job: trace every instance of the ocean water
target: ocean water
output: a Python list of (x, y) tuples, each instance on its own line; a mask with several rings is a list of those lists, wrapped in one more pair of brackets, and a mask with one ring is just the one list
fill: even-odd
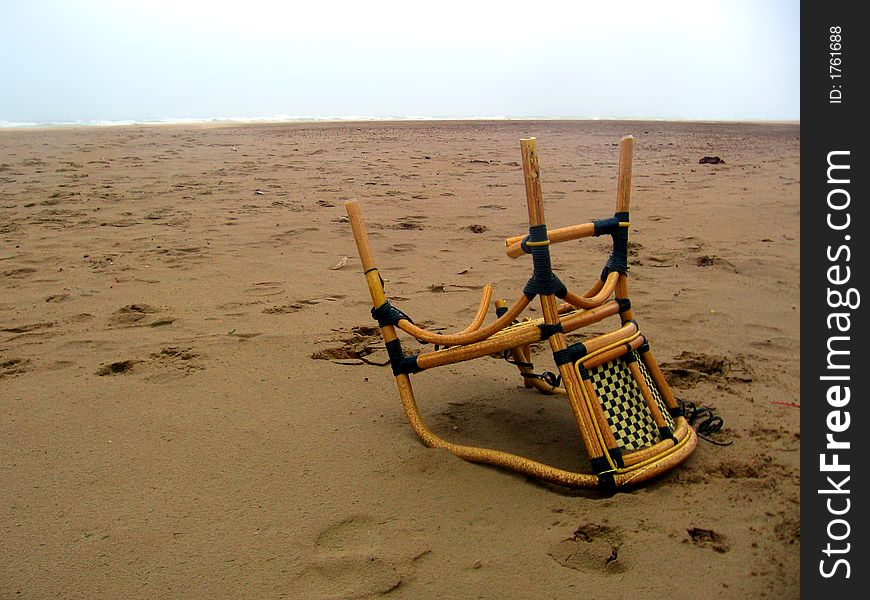
[[(19, 122), (0, 119), (0, 129), (11, 129), (57, 127), (102, 127), (140, 125), (248, 123), (274, 123), (323, 122), (409, 121), (470, 121), (515, 120), (519, 121), (536, 120), (617, 120), (612, 117), (589, 116), (577, 117), (483, 115), (463, 116), (426, 116), (422, 115), (396, 116), (346, 115), (336, 116), (295, 116), (277, 115), (266, 117), (224, 117), (200, 118), (194, 117), (147, 119), (49, 121)], [(640, 120), (659, 120), (661, 119), (640, 118)]]

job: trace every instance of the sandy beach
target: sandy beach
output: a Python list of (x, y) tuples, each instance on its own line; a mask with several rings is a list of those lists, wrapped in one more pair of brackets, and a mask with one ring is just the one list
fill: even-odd
[[(670, 598), (795, 598), (799, 596), (800, 124), (605, 121), (472, 121), (255, 124), (0, 130), (0, 598)], [(359, 199), (388, 293), (415, 321), (454, 332), (472, 320), (484, 284), (493, 283), (496, 297), (516, 300), (530, 272), (530, 259), (505, 257), (504, 239), (528, 230), (518, 139), (537, 137), (547, 222), (555, 228), (613, 215), (619, 139), (636, 136), (631, 225), (631, 292), (635, 313), (678, 397), (715, 408), (724, 421), (718, 445), (702, 440), (686, 463), (641, 488), (612, 496), (560, 488), (424, 447), (408, 426), (370, 314), (371, 305), (343, 203)], [(495, 357), (419, 373), (414, 380), (423, 415), (444, 438), (502, 448), (566, 468), (587, 469), (567, 401), (526, 390), (514, 367)], [(554, 246), (553, 267), (571, 288), (585, 292), (602, 270), (610, 240), (594, 239)], [(538, 347), (535, 366), (553, 370), (548, 347)], [(721, 156), (721, 164), (698, 164), (703, 156)]]

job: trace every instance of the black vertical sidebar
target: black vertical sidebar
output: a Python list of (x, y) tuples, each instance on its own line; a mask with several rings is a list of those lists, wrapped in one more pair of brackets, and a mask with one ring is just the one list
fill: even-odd
[(870, 292), (866, 284), (870, 263), (867, 245), (870, 217), (867, 180), (870, 175), (864, 135), (870, 103), (866, 93), (869, 62), (866, 57), (867, 24), (858, 14), (859, 3), (831, 2), (804, 2), (801, 8), (801, 508), (801, 590), (805, 597), (841, 600), (866, 597), (870, 576), (870, 534), (866, 526), (870, 500), (866, 491), (870, 485), (870, 433), (867, 359), (870, 355), (866, 324), (870, 313)]

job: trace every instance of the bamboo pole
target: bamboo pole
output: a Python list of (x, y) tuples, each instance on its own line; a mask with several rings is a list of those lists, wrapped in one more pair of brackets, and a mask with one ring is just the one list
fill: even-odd
[[(352, 200), (345, 205), (357, 247), (363, 270), (374, 308), (381, 306), (387, 299), (380, 276), (375, 264), (368, 237), (367, 230), (360, 211), (358, 201)], [(398, 338), (395, 329), (392, 325), (385, 325), (380, 328), (385, 344)]]
[(634, 137), (629, 135), (622, 138), (619, 144), (620, 153), (619, 158), (619, 165), (617, 189), (617, 195), (616, 212), (629, 212), (631, 200), (631, 186), (633, 162)]
[(521, 154), (530, 227), (544, 224), (542, 189), (540, 179), (540, 168), (537, 150), (536, 138), (524, 138), (520, 140)]
[[(593, 236), (595, 228), (593, 223), (586, 223), (555, 229), (549, 232), (551, 244), (560, 243)], [(505, 240), (507, 257), (516, 258), (525, 254), (522, 248), (521, 243), (525, 236), (510, 237)]]
[[(427, 369), (452, 364), (502, 352), (509, 349), (540, 341), (541, 331), (534, 322), (528, 322), (503, 331), (492, 337), (472, 344), (457, 346), (435, 351), (422, 353), (417, 356), (417, 364), (420, 369)], [(569, 316), (563, 321), (563, 329), (568, 332), (602, 320), (618, 312), (618, 305), (614, 302), (600, 307)]]
[[(619, 145), (620, 151), (617, 189), (616, 212), (629, 212), (631, 203), (631, 192), (633, 161), (634, 140), (633, 136), (624, 136)], [(616, 298), (629, 298), (628, 280), (626, 274), (620, 274), (616, 289)], [(634, 319), (633, 311), (629, 309), (621, 314), (622, 321), (626, 322)]]
[[(590, 459), (596, 459), (606, 454), (606, 450), (599, 445), (593, 420), (582, 401), (583, 396), (576, 370), (572, 364), (561, 364), (559, 368), (563, 384), (568, 394), (569, 401), (583, 441)], [(539, 162), (535, 138), (527, 138), (520, 141), (525, 186), (530, 228), (545, 224)], [(558, 307), (554, 294), (540, 294), (539, 296), (545, 323), (551, 325), (560, 324)], [(557, 332), (548, 339), (554, 353), (567, 347), (564, 334)]]
[[(628, 279), (626, 275), (620, 273), (615, 288), (615, 297), (625, 299), (629, 298), (628, 293)], [(624, 323), (634, 320), (634, 316), (633, 309), (628, 309), (620, 314), (620, 317), (623, 323)]]
[[(554, 229), (548, 232), (551, 238), (551, 243), (558, 243), (591, 236), (594, 234), (594, 222), (585, 223)], [(526, 235), (518, 235), (505, 239), (505, 246), (510, 247), (520, 242), (525, 239)]]
[(620, 342), (627, 341), (627, 338), (637, 333), (638, 329), (636, 323), (630, 322), (616, 330), (596, 337), (583, 342), (587, 352), (587, 354), (591, 354), (609, 345)]
[(466, 328), (458, 333), (463, 334), (478, 330), (484, 321), (489, 308), (489, 303), (492, 297), (493, 287), (490, 283), (483, 287), (482, 296), (477, 312), (471, 323)]
[[(594, 298), (603, 288), (605, 282), (599, 278), (588, 291), (580, 297), (585, 299)], [(564, 303), (559, 306), (559, 314), (574, 310), (578, 308), (585, 308), (583, 307), (579, 307), (569, 303)], [(570, 292), (568, 295), (576, 298), (576, 295)]]
[(618, 279), (620, 274), (614, 271), (608, 274), (606, 281), (602, 283), (596, 294), (589, 296), (577, 296), (576, 294), (569, 292), (565, 295), (564, 300), (570, 304), (579, 308), (591, 308), (599, 305), (605, 301), (614, 291), (618, 283)]
[(526, 295), (521, 295), (512, 307), (501, 317), (481, 329), (457, 334), (442, 334), (424, 329), (404, 319), (400, 320), (397, 325), (402, 330), (419, 340), (440, 345), (450, 346), (471, 344), (486, 339), (509, 325), (520, 315), (530, 302)]
[(580, 363), (587, 369), (593, 369), (606, 363), (621, 357), (630, 349), (635, 350), (646, 340), (642, 335), (638, 334), (611, 348), (586, 359), (581, 359)]
[[(598, 322), (609, 316), (614, 315), (618, 313), (619, 305), (614, 301), (609, 301), (600, 306), (589, 309), (576, 309), (572, 307), (570, 312), (560, 313), (560, 317), (562, 321), (563, 333), (569, 333), (581, 327)], [(538, 326), (544, 323), (543, 317), (533, 319), (528, 319), (515, 323), (491, 336), (494, 340), (505, 334), (531, 325)]]

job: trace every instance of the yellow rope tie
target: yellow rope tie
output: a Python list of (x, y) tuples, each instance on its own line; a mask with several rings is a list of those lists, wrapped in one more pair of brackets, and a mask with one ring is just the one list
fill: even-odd
[(630, 222), (619, 222), (618, 225), (620, 227), (626, 227), (626, 228), (630, 226)]
[(525, 245), (529, 247), (541, 247), (550, 245), (550, 240), (548, 239), (549, 240), (537, 241), (533, 241), (525, 242)]

